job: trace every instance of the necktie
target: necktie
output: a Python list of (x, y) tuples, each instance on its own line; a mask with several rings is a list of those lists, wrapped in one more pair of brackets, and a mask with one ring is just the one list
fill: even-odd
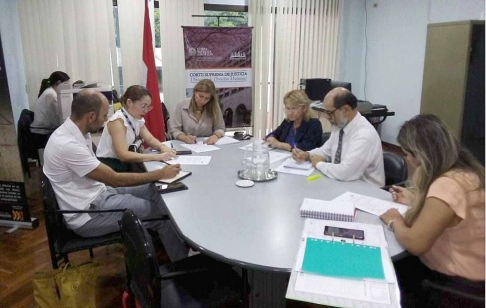
[(344, 131), (345, 130), (341, 129), (339, 135), (339, 139), (338, 146), (334, 159), (334, 164), (340, 164), (341, 160), (342, 144), (343, 139)]

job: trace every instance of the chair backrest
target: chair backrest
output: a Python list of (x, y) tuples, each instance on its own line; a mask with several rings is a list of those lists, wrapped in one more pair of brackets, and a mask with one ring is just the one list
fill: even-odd
[(325, 132), (322, 134), (321, 145), (321, 146), (325, 144), (325, 143), (330, 137), (331, 133), (329, 132)]
[(331, 81), (331, 89), (333, 89), (337, 87), (342, 87), (348, 89), (350, 91), (352, 91), (351, 83), (350, 82), (336, 81)]
[(408, 177), (408, 173), (407, 166), (405, 159), (400, 155), (396, 153), (390, 152), (384, 152), (383, 155), (384, 162), (385, 180), (385, 185), (391, 185), (399, 183), (406, 181)]
[(31, 137), (30, 126), (34, 120), (34, 112), (27, 109), (23, 109), (19, 118), (17, 125), (17, 140), (20, 154), (21, 158), (21, 162), (24, 173), (29, 173), (29, 177), (30, 175), (28, 165), (28, 158), (38, 159), (37, 149), (33, 145), (33, 141)]
[(42, 197), (44, 208), (46, 229), (48, 237), (49, 243), (53, 245), (58, 241), (62, 241), (64, 235), (70, 234), (73, 232), (67, 228), (63, 220), (62, 214), (58, 213), (59, 208), (55, 194), (55, 193), (49, 180), (46, 175), (42, 172), (42, 179), (41, 183), (42, 189)]
[(160, 303), (160, 274), (154, 247), (146, 230), (136, 215), (131, 211), (124, 211), (121, 221), (121, 230), (126, 249), (125, 255), (130, 287), (131, 290), (142, 307), (159, 307)]

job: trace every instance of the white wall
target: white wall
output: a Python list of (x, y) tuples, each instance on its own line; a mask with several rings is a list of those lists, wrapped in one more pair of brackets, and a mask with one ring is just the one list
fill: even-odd
[[(392, 0), (367, 0), (367, 51), (358, 37), (360, 33), (364, 37), (362, 14), (366, 14), (363, 1), (345, 1), (343, 8), (343, 18), (356, 19), (354, 23), (343, 26), (343, 44), (346, 48), (341, 50), (340, 54), (342, 59), (339, 71), (340, 80), (353, 82), (353, 90), (361, 100), (365, 98), (362, 88), (366, 80), (366, 99), (373, 103), (387, 105), (388, 109), (396, 112), (395, 117), (389, 117), (381, 126), (381, 136), (383, 141), (396, 144), (396, 137), (400, 127), (404, 122), (420, 112), (420, 106), (427, 28), (428, 23), (446, 22), (473, 19), (484, 19), (484, 13), (485, 9), (483, 0), (431, 0), (427, 1), (417, 0), (410, 1)], [(365, 77), (358, 69), (365, 60), (365, 52), (367, 62)], [(361, 60), (353, 59), (360, 56)], [(355, 88), (355, 82), (360, 86)], [(357, 2), (352, 4), (346, 2)]]
[(28, 96), (26, 90), (26, 80), (22, 47), (18, 15), (17, 0), (0, 0), (0, 31), (1, 35), (9, 88), (9, 92), (12, 105), (12, 109), (16, 129), (18, 119), (22, 110), (29, 108)]

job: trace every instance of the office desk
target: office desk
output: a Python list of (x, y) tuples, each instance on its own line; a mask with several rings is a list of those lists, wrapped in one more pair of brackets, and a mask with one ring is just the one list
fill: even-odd
[[(348, 182), (340, 182), (325, 177), (308, 183), (306, 177), (280, 173), (274, 181), (257, 183), (251, 188), (240, 188), (234, 184), (239, 180), (237, 174), (244, 156), (244, 151), (237, 148), (252, 142), (244, 141), (237, 144), (219, 146), (220, 150), (193, 155), (212, 156), (210, 164), (205, 166), (182, 166), (183, 171), (192, 171), (192, 175), (182, 180), (190, 189), (163, 195), (169, 214), (179, 231), (191, 246), (221, 261), (246, 268), (275, 272), (290, 272), (297, 252), (304, 221), (300, 216), (299, 210), (304, 198), (330, 200), (347, 191), (358, 193), (391, 201), (390, 193), (360, 181)], [(390, 255), (397, 257), (404, 251), (396, 241), (393, 233), (386, 229), (385, 234), (389, 244)], [(359, 211), (356, 222), (382, 224), (378, 217)], [(149, 172), (164, 165), (161, 162), (149, 162), (144, 164)], [(282, 161), (278, 161), (270, 167), (276, 168)]]

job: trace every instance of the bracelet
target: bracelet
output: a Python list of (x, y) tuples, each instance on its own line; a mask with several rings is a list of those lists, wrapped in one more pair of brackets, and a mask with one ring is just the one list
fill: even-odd
[(389, 221), (387, 225), (387, 226), (390, 231), (394, 232), (394, 230), (392, 226), (393, 223), (397, 221), (397, 219), (393, 219)]

